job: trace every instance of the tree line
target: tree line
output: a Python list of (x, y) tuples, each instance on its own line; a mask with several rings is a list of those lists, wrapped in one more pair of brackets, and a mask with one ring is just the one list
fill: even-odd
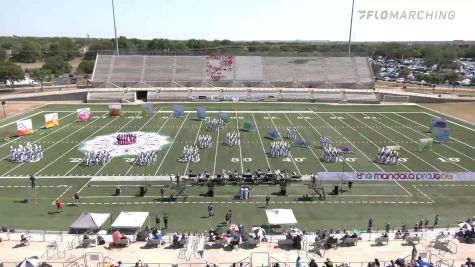
[[(284, 56), (346, 56), (348, 47), (345, 42), (318, 42), (310, 43), (289, 41), (273, 42), (215, 40), (211, 41), (198, 39), (180, 40), (159, 39), (145, 40), (120, 36), (118, 40), (120, 54), (195, 55), (222, 54), (245, 55)], [(76, 38), (54, 37), (14, 37), (0, 37), (0, 62), (13, 62), (23, 63), (44, 62), (40, 71), (36, 71), (40, 77), (56, 74), (62, 74), (71, 72), (70, 61), (75, 58), (81, 59), (77, 72), (79, 74), (92, 74), (95, 60), (97, 53), (114, 54), (116, 48), (115, 39)], [(475, 45), (460, 46), (450, 42), (428, 43), (402, 43), (391, 42), (387, 43), (353, 43), (352, 52), (356, 55), (367, 56), (375, 58), (379, 56), (395, 59), (410, 58), (408, 57), (424, 58), (427, 65), (437, 64), (440, 69), (453, 68), (449, 66), (459, 58), (475, 58)], [(12, 64), (1, 68), (11, 68)]]

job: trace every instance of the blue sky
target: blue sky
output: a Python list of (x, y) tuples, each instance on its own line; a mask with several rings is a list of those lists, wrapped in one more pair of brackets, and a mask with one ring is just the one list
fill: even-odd
[[(184, 39), (196, 38), (212, 40), (217, 39), (244, 40), (321, 40), (344, 41), (348, 39), (351, 0), (169, 0), (115, 0), (118, 35), (147, 39), (157, 38)], [(353, 35), (355, 41), (374, 41), (475, 40), (475, 31), (473, 31), (473, 19), (475, 15), (475, 0), (355, 0), (355, 9)], [(110, 38), (114, 36), (112, 20), (111, 0), (15, 0), (11, 1), (1, 0), (3, 3), (0, 18), (0, 36), (16, 35), (21, 36), (58, 36), (83, 37)], [(456, 17), (451, 20), (395, 20), (360, 19), (360, 10), (417, 11), (432, 10), (453, 11)]]

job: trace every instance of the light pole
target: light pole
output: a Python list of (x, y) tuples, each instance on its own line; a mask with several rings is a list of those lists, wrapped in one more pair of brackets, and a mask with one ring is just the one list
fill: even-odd
[(350, 26), (349, 36), (348, 49), (348, 57), (351, 57), (351, 45), (352, 29), (353, 18), (354, 6), (354, 0), (352, 0), (352, 7), (351, 11)]
[(113, 19), (114, 29), (115, 37), (116, 49), (116, 53), (118, 57), (119, 55), (119, 49), (117, 35), (116, 27), (115, 14), (114, 4), (114, 0), (112, 0), (112, 5)]

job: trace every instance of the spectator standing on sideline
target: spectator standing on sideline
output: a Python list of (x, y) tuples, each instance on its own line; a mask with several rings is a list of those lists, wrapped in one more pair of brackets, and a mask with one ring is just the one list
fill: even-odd
[(315, 259), (311, 259), (311, 260), (308, 265), (310, 267), (318, 267), (317, 262), (316, 264)]
[(75, 204), (78, 205), (80, 204), (80, 194), (81, 193), (78, 192), (74, 193), (74, 196)]
[(57, 209), (58, 212), (62, 212), (63, 211), (62, 208), (63, 203), (59, 200), (59, 199), (55, 201)]
[(163, 198), (165, 191), (163, 187), (160, 188), (161, 199), (163, 200)]
[(370, 218), (368, 222), (368, 231), (366, 232), (371, 232), (373, 225), (373, 218)]
[(416, 248), (414, 244), (412, 249), (411, 256), (411, 261), (415, 261), (418, 253)]
[(167, 229), (168, 229), (168, 216), (165, 212), (163, 219), (164, 223), (164, 228)]
[(209, 203), (208, 208), (208, 214), (209, 218), (213, 218), (214, 216), (214, 208), (211, 203), (210, 205)]
[(294, 266), (298, 267), (302, 267), (302, 265), (300, 261), (300, 256), (298, 256), (296, 261), (296, 265)]
[(156, 215), (155, 222), (156, 220), (156, 225), (157, 229), (160, 229), (160, 216), (158, 215)]
[(266, 197), (266, 208), (268, 208), (269, 207), (270, 197), (268, 194)]
[(30, 176), (31, 187), (32, 189), (36, 189), (36, 186), (37, 178), (33, 175)]
[(439, 225), (440, 221), (440, 215), (438, 214), (436, 214), (434, 220), (434, 228)]

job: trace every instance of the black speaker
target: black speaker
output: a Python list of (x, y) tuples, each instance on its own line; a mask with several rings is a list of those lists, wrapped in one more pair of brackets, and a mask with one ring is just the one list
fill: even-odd
[(146, 187), (144, 186), (140, 186), (140, 196), (145, 196), (146, 192)]
[(3, 99), (1, 102), (2, 105), (5, 105), (6, 103), (5, 99), (4, 101)]

